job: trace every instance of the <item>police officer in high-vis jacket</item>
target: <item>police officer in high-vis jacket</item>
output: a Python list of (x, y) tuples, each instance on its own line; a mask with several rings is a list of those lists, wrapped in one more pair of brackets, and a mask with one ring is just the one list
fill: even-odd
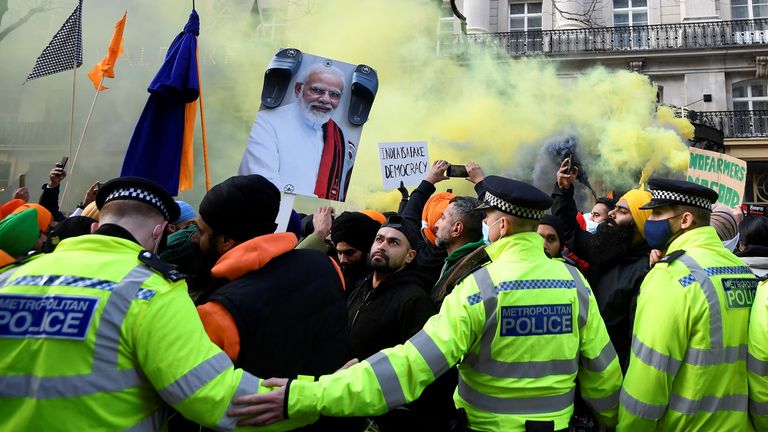
[(645, 207), (653, 210), (645, 226), (645, 237), (651, 247), (667, 251), (665, 256), (650, 271), (641, 285), (634, 324), (631, 359), (622, 390), (618, 430), (629, 431), (657, 430), (682, 431), (753, 431), (748, 415), (747, 359), (748, 321), (758, 281), (740, 259), (724, 248), (714, 228), (709, 225), (712, 204), (717, 200), (718, 194), (712, 189), (681, 180), (653, 179), (648, 182), (653, 198)]
[(768, 280), (764, 276), (758, 286), (750, 317), (748, 352), (747, 358), (749, 393), (749, 411), (756, 430), (761, 431), (768, 431)]
[(455, 405), (466, 412), (469, 430), (478, 431), (551, 431), (567, 429), (572, 415), (576, 377), (580, 380), (581, 393), (605, 427), (616, 425), (621, 373), (617, 358), (589, 287), (578, 271), (562, 262), (548, 259), (543, 250), (543, 240), (536, 232), (539, 219), (552, 202), (547, 195), (530, 185), (501, 177), (490, 176), (485, 179), (486, 191), (482, 208), (486, 213), (484, 231), (491, 244), (485, 249), (491, 261), (460, 282), (444, 300), (440, 312), (428, 321), (423, 329), (404, 344), (383, 350), (351, 368), (312, 382), (291, 381), (279, 390), (266, 395), (249, 396), (235, 402), (257, 404), (231, 412), (257, 414), (251, 422), (265, 424), (284, 418), (317, 413), (334, 416), (377, 415), (416, 399), (427, 385), (459, 361), (459, 384), (454, 396)]
[(168, 223), (178, 217), (180, 208), (158, 184), (139, 178), (118, 178), (107, 183), (100, 189), (96, 198), (101, 224), (94, 234), (63, 240), (52, 254), (35, 256), (5, 269), (0, 275), (0, 431), (125, 430), (149, 431), (162, 429), (166, 421), (166, 404), (196, 422), (220, 429), (233, 429), (238, 419), (227, 415), (226, 410), (232, 398), (257, 392), (259, 379), (233, 367), (229, 357), (208, 339), (181, 276), (154, 254)]

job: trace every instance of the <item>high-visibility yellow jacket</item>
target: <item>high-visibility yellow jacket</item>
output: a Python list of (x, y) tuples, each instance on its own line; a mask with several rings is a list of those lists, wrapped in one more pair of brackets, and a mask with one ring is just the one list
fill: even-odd
[(161, 267), (157, 262), (143, 264), (140, 253), (147, 262), (157, 258), (132, 241), (101, 235), (89, 235), (61, 241), (54, 253), (33, 258), (19, 267), (10, 268), (0, 275), (0, 431), (36, 430), (156, 430), (165, 428), (166, 403), (191, 420), (218, 429), (233, 429), (237, 421), (225, 413), (233, 397), (258, 392), (259, 379), (234, 367), (228, 356), (208, 339), (183, 281), (173, 282), (154, 270)]
[(747, 410), (747, 369), (746, 365), (748, 320), (758, 281), (747, 266), (724, 247), (712, 227), (701, 227), (682, 234), (670, 244), (666, 257), (649, 272), (641, 285), (634, 325), (631, 360), (622, 389), (618, 430), (631, 431), (653, 430), (676, 431), (751, 431)]
[(755, 429), (759, 431), (768, 431), (768, 279), (759, 284), (751, 312), (749, 327), (749, 337), (747, 363), (748, 369), (749, 399), (749, 410)]
[(572, 415), (576, 377), (580, 379), (582, 393), (606, 426), (615, 426), (621, 377), (621, 372), (616, 355), (587, 284), (575, 268), (544, 256), (541, 237), (534, 233), (519, 233), (501, 239), (485, 248), (492, 262), (465, 279), (444, 300), (440, 312), (429, 320), (421, 331), (404, 344), (384, 350), (349, 369), (321, 378), (316, 382), (292, 382), (288, 389), (288, 413), (290, 417), (320, 413), (326, 415), (376, 415), (416, 399), (424, 388), (437, 377), (459, 361), (459, 385), (454, 395), (456, 406), (466, 409), (470, 428), (477, 431), (524, 430), (526, 420), (553, 421), (555, 429), (566, 428)]

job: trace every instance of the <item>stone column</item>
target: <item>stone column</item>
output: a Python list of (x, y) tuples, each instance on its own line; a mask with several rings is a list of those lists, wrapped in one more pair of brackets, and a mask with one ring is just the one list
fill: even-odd
[[(555, 30), (577, 29), (587, 27), (582, 23), (577, 21), (565, 19), (564, 17), (571, 16), (578, 16), (584, 13), (583, 3), (579, 0), (553, 0), (554, 5), (553, 4), (552, 13), (554, 17)], [(556, 5), (559, 10), (563, 12), (562, 14), (554, 7)]]
[(467, 33), (485, 33), (489, 32), (490, 26), (490, 0), (464, 0), (461, 10), (464, 15), (467, 19)]

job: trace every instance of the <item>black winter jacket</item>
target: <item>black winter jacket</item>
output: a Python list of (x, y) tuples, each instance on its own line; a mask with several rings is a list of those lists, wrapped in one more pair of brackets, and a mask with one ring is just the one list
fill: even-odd
[[(649, 248), (644, 242), (632, 248), (621, 258), (609, 263), (598, 266), (591, 265), (587, 278), (594, 293), (602, 317), (605, 323), (610, 338), (619, 357), (622, 368), (626, 373), (631, 349), (632, 330), (636, 300), (640, 286), (649, 269)], [(553, 201), (552, 214), (561, 219), (565, 228), (564, 236), (571, 251), (581, 258), (590, 261), (590, 257), (601, 252), (589, 249), (591, 234), (578, 226), (576, 219), (577, 210), (573, 196), (573, 188), (561, 189), (555, 185), (552, 195)]]
[(362, 360), (383, 349), (403, 343), (421, 329), (429, 317), (435, 313), (434, 306), (427, 293), (427, 278), (424, 274), (412, 264), (404, 269), (387, 277), (376, 289), (372, 287), (373, 272), (364, 279), (362, 283), (352, 294), (348, 300), (348, 318), (351, 350), (354, 357)]

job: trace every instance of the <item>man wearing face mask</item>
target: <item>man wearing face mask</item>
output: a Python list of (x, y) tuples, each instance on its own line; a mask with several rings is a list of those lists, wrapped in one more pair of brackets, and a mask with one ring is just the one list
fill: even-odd
[(665, 250), (666, 254), (647, 275), (640, 289), (633, 335), (631, 363), (622, 388), (618, 430), (636, 431), (675, 430), (716, 430), (753, 431), (748, 414), (747, 369), (766, 371), (766, 364), (747, 357), (748, 327), (750, 312), (758, 282), (748, 267), (724, 247), (710, 221), (711, 207), (719, 196), (711, 189), (682, 180), (652, 179), (648, 183), (654, 199), (642, 208), (653, 210), (645, 226), (645, 235), (650, 247)]
[(231, 410), (233, 414), (257, 414), (243, 424), (266, 424), (288, 417), (317, 413), (332, 415), (368, 415), (382, 413), (415, 399), (428, 384), (458, 363), (459, 379), (453, 402), (466, 414), (463, 431), (567, 431), (573, 410), (576, 376), (580, 381), (580, 391), (605, 427), (613, 427), (616, 423), (621, 370), (589, 287), (575, 268), (545, 256), (541, 237), (536, 232), (539, 220), (552, 201), (546, 194), (528, 184), (496, 176), (485, 178), (486, 192), (480, 210), (484, 210), (490, 245), (485, 249), (491, 261), (461, 281), (444, 300), (440, 312), (429, 319), (422, 329), (405, 343), (378, 352), (359, 364), (314, 382), (284, 381), (281, 388), (268, 394), (250, 396), (240, 401), (254, 404), (250, 408)]
[(567, 159), (561, 166), (557, 174), (557, 181), (552, 197), (554, 202), (552, 214), (558, 217), (563, 223), (563, 235), (567, 248), (577, 256), (589, 263), (589, 270), (586, 275), (594, 291), (597, 302), (613, 344), (619, 356), (622, 369), (626, 370), (630, 353), (633, 307), (639, 288), (649, 269), (649, 248), (644, 237), (644, 224), (651, 212), (641, 208), (651, 200), (651, 194), (641, 189), (633, 189), (622, 195), (608, 215), (608, 218), (598, 225), (594, 234), (579, 229), (575, 221), (576, 207), (573, 197), (573, 185), (579, 170), (578, 166), (574, 166), (572, 172), (567, 173)]
[(121, 177), (107, 182), (96, 195), (96, 204), (100, 210), (100, 224), (93, 234), (63, 239), (52, 253), (35, 256), (5, 268), (0, 280), (0, 430), (54, 430), (64, 428), (86, 430), (161, 430), (167, 423), (168, 405), (195, 422), (219, 429), (233, 429), (238, 419), (227, 415), (226, 410), (232, 398), (257, 391), (259, 379), (234, 367), (228, 357), (209, 340), (189, 297), (182, 276), (155, 254), (168, 223), (179, 217), (179, 207), (162, 187), (148, 180), (132, 177)]

